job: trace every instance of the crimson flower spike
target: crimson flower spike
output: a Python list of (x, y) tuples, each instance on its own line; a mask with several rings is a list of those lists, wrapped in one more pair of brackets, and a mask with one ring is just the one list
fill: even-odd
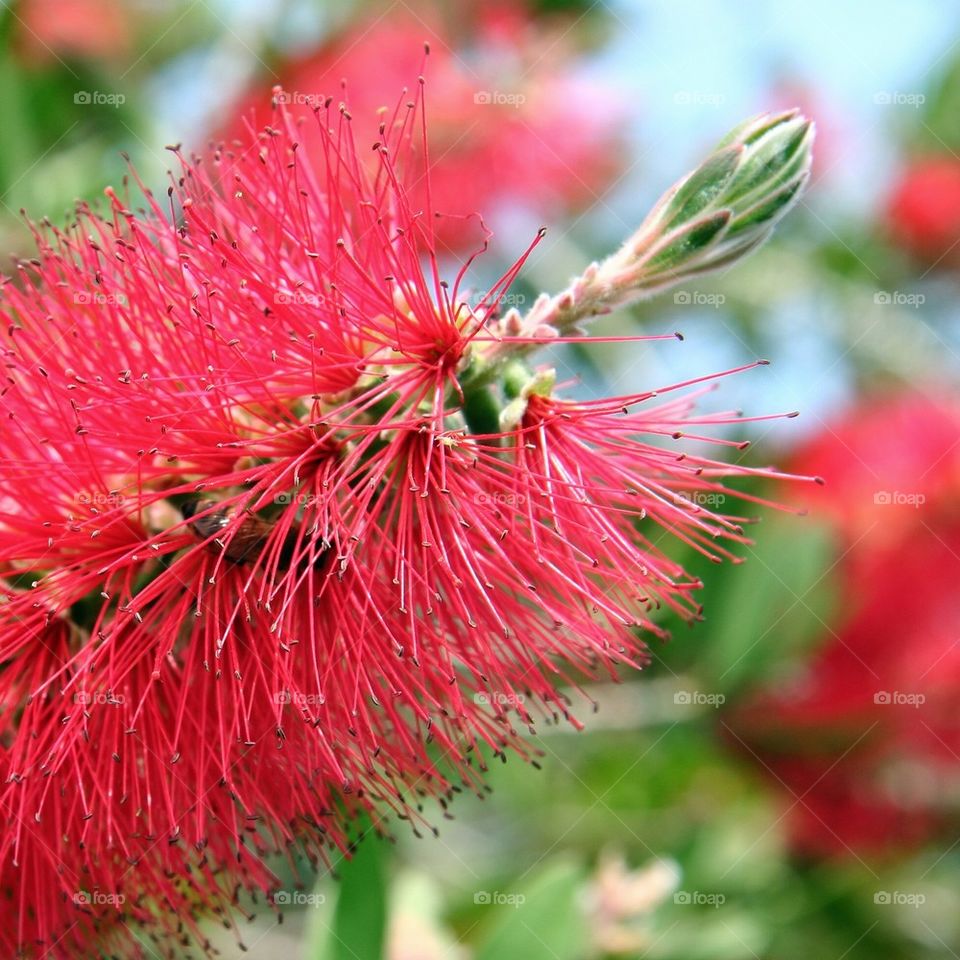
[[(201, 911), (233, 916), (238, 889), (271, 891), (278, 882), (263, 861), (275, 851), (298, 851), (315, 864), (349, 847), (352, 818), (364, 813), (382, 831), (391, 815), (419, 823), (419, 801), (483, 788), (484, 757), (512, 750), (533, 759), (520, 731), (539, 719), (577, 721), (568, 694), (585, 679), (645, 663), (644, 637), (660, 634), (659, 607), (696, 618), (695, 581), (659, 545), (665, 532), (716, 559), (735, 558), (745, 519), (705, 509), (696, 493), (720, 491), (722, 477), (780, 474), (706, 458), (701, 434), (734, 415), (697, 416), (692, 403), (716, 377), (598, 401), (565, 400), (552, 371), (527, 368), (527, 356), (543, 340), (576, 336), (572, 324), (683, 276), (725, 263), (760, 242), (799, 189), (809, 167), (810, 125), (794, 113), (752, 121), (670, 194), (622, 252), (588, 271), (559, 297), (539, 299), (526, 318), (497, 309), (530, 249), (479, 302), (441, 278), (429, 190), (425, 210), (409, 201), (429, 170), (406, 165), (411, 138), (426, 138), (422, 82), (381, 125), (376, 144), (358, 143), (350, 113), (331, 100), (298, 118), (277, 98), (274, 124), (244, 142), (178, 161), (166, 198), (108, 190), (102, 213), (81, 204), (68, 228), (34, 227), (38, 253), (2, 285), (5, 333), (0, 444), (0, 698), (3, 714), (0, 950), (6, 955), (82, 952), (99, 935), (106, 949), (133, 950), (131, 928), (143, 924), (155, 938), (195, 936)], [(302, 124), (313, 124), (325, 148), (307, 164), (296, 148)]]

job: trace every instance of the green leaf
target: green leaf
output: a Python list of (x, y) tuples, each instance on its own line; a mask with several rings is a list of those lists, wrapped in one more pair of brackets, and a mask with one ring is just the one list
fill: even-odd
[(585, 926), (578, 905), (578, 893), (583, 880), (583, 871), (579, 865), (566, 859), (556, 859), (551, 861), (523, 886), (502, 896), (504, 903), (496, 905), (494, 891), (484, 891), (492, 901), (482, 909), (497, 911), (495, 917), (475, 952), (474, 960), (582, 960), (587, 951)]
[(351, 859), (343, 861), (336, 869), (340, 877), (339, 891), (334, 915), (330, 954), (332, 960), (382, 960), (383, 956), (387, 915), (384, 852), (384, 841), (371, 833), (362, 840)]
[(764, 525), (756, 545), (741, 551), (746, 563), (728, 571), (722, 582), (723, 591), (713, 590), (707, 599), (705, 629), (709, 636), (700, 665), (704, 678), (710, 678), (717, 690), (731, 691), (747, 681), (769, 673), (777, 664), (788, 663), (791, 655), (820, 638), (827, 630), (833, 598), (828, 572), (835, 548), (830, 531), (808, 519), (800, 520), (791, 517), (789, 522), (774, 521)]

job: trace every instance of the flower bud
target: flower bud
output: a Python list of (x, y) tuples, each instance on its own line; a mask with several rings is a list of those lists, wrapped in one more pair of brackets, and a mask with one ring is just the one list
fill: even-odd
[(627, 243), (600, 266), (596, 281), (607, 287), (609, 300), (616, 303), (634, 299), (640, 293), (661, 289), (687, 277), (727, 265), (767, 240), (776, 224), (798, 198), (811, 170), (813, 123), (794, 110), (775, 115), (763, 115), (740, 125), (728, 134), (702, 164), (670, 189)]
[(814, 132), (813, 123), (795, 110), (753, 118), (732, 130), (701, 165), (666, 192), (639, 228), (618, 251), (598, 265), (594, 264), (563, 291), (552, 298), (538, 298), (524, 319), (523, 330), (529, 337), (549, 326), (564, 334), (579, 321), (606, 313), (612, 309), (643, 298), (691, 277), (725, 266), (764, 243), (779, 220), (798, 199), (810, 173)]

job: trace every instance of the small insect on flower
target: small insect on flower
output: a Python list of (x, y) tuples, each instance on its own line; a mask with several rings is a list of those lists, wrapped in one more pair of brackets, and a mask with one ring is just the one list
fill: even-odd
[[(210, 549), (222, 554), (226, 560), (236, 564), (252, 562), (270, 553), (278, 522), (253, 512), (238, 511), (233, 507), (218, 508), (220, 502), (213, 500), (187, 500), (181, 507), (181, 513), (194, 535)], [(291, 526), (283, 535), (276, 558), (276, 569), (286, 571), (296, 564), (309, 560), (311, 555), (310, 540), (299, 527)], [(313, 566), (318, 569), (330, 548), (325, 543), (313, 559)]]

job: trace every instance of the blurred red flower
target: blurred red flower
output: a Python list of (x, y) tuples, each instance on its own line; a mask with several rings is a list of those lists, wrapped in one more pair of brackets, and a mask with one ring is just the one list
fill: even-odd
[(29, 59), (39, 62), (51, 61), (61, 57), (79, 57), (92, 60), (123, 57), (130, 51), (133, 39), (132, 9), (120, 0), (25, 0), (16, 6), (16, 29), (18, 45)]
[(734, 714), (733, 733), (788, 796), (786, 819), (796, 849), (806, 853), (868, 855), (919, 842), (957, 815), (960, 797), (960, 619), (960, 400), (905, 392), (889, 398), (869, 398), (800, 450), (792, 466), (822, 474), (827, 484), (811, 497), (838, 532), (839, 558), (831, 576), (838, 578), (842, 607), (820, 646), (798, 672), (755, 694)]
[(939, 262), (944, 259), (948, 264), (960, 263), (960, 161), (953, 157), (943, 156), (929, 156), (912, 161), (903, 171), (892, 190), (887, 203), (887, 222), (894, 239), (908, 251), (925, 262)]
[[(851, 556), (857, 562), (869, 561), (876, 547), (898, 542), (933, 510), (948, 509), (960, 487), (960, 400), (947, 388), (932, 384), (928, 392), (910, 391), (877, 392), (825, 426), (794, 455), (795, 463), (825, 478), (825, 485), (814, 492), (811, 506), (813, 515), (828, 520), (840, 532), (846, 545), (854, 547)], [(864, 539), (871, 545), (869, 551), (860, 545)]]
[[(621, 126), (627, 106), (614, 90), (589, 79), (576, 68), (575, 31), (566, 21), (536, 20), (521, 6), (495, 5), (457, 8), (470, 27), (429, 6), (354, 23), (315, 52), (281, 64), (276, 70), (292, 112), (302, 114), (332, 96), (334, 104), (345, 100), (355, 119), (359, 142), (378, 140), (377, 123), (392, 125), (403, 121), (402, 102), (384, 100), (384, 91), (401, 90), (423, 70), (431, 82), (426, 114), (430, 127), (431, 205), (439, 218), (435, 229), (440, 245), (456, 253), (476, 248), (483, 239), (479, 215), (495, 218), (499, 209), (516, 205), (545, 220), (553, 220), (601, 197), (605, 186), (623, 165)], [(245, 111), (260, 123), (269, 121), (262, 90), (252, 93)], [(324, 145), (309, 126), (302, 133), (307, 155), (316, 159)], [(412, 202), (425, 205), (427, 180), (410, 183)], [(418, 139), (409, 141), (410, 150), (422, 156), (426, 146)], [(424, 62), (423, 42), (429, 43), (430, 57)], [(474, 218), (469, 230), (463, 222), (465, 217)]]

